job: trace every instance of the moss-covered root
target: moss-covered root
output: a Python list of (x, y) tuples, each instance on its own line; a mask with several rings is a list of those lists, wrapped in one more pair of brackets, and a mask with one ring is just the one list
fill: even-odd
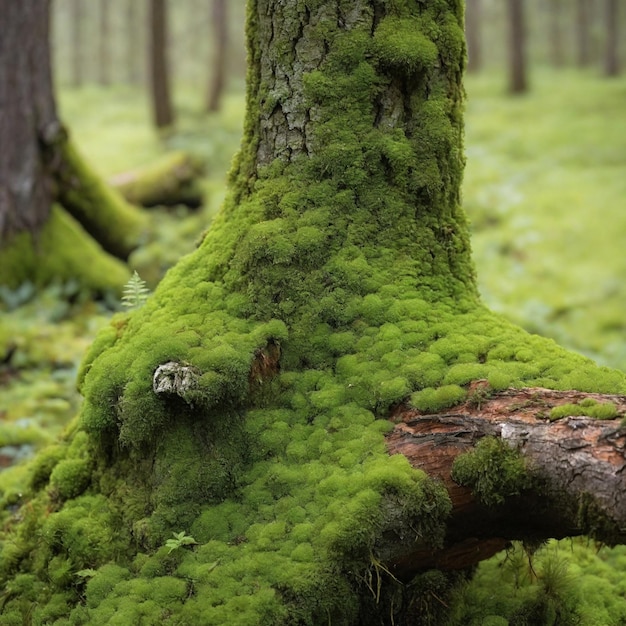
[(125, 260), (137, 245), (141, 235), (147, 224), (147, 218), (136, 208), (126, 202), (119, 193), (109, 186), (92, 170), (67, 137), (59, 138), (56, 148), (60, 160), (56, 174), (58, 186), (58, 200), (63, 206), (108, 253)]
[(106, 253), (82, 228), (68, 213), (58, 206), (53, 206), (49, 219), (39, 234), (35, 236), (26, 232), (19, 233), (0, 249), (0, 284), (14, 289), (27, 280), (40, 287), (55, 281), (78, 280), (84, 288), (97, 292), (103, 292), (111, 290), (120, 291), (130, 275), (128, 268), (119, 260)]
[(199, 207), (203, 201), (203, 191), (199, 181), (203, 168), (202, 164), (187, 153), (182, 151), (177, 151), (166, 155), (153, 163), (139, 169), (118, 175), (109, 181), (128, 201), (134, 204), (146, 207), (152, 207), (161, 205), (170, 206), (183, 204), (193, 208)]

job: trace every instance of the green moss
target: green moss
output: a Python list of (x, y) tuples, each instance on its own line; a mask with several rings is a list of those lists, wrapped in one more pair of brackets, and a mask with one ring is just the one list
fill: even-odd
[(82, 493), (89, 485), (91, 478), (92, 465), (89, 460), (79, 459), (69, 459), (58, 462), (50, 474), (50, 486), (61, 499), (67, 499), (74, 498)]
[(57, 445), (51, 445), (40, 452), (35, 458), (32, 465), (32, 474), (30, 483), (32, 488), (37, 491), (48, 483), (51, 474), (57, 464), (65, 457), (66, 453), (65, 449), (61, 446)]
[(466, 391), (457, 385), (443, 385), (437, 388), (428, 387), (411, 395), (410, 402), (412, 406), (425, 413), (434, 413), (459, 404), (465, 400), (466, 396)]
[(598, 419), (613, 419), (619, 416), (617, 408), (614, 404), (609, 402), (605, 403), (601, 403), (595, 400), (589, 398), (577, 403), (569, 403), (557, 406), (552, 408), (548, 417), (552, 421), (566, 417), (573, 416), (586, 416)]
[[(574, 380), (618, 392), (626, 390), (625, 378), (522, 331), (478, 303), (465, 219), (458, 200), (462, 172), (461, 3), (435, 0), (427, 3), (388, 2), (391, 14), (375, 28), (369, 11), (345, 29), (316, 2), (276, 4), (276, 16), (306, 57), (321, 41), (329, 47), (304, 76), (298, 102), (285, 102), (289, 92), (266, 82), (254, 25), (265, 18), (254, 1), (249, 7), (250, 68), (244, 143), (231, 175), (231, 193), (198, 249), (172, 269), (142, 308), (116, 320), (99, 337), (81, 366), (80, 381), (85, 400), (78, 433), (71, 434), (66, 457), (39, 462), (40, 483), (50, 470), (50, 494), (40, 493), (38, 515), (51, 505), (50, 515), (32, 516), (28, 532), (17, 530), (3, 546), (2, 573), (9, 580), (30, 553), (36, 578), (50, 586), (41, 604), (66, 591), (70, 568), (96, 570), (85, 586), (90, 623), (162, 623), (165, 614), (172, 622), (214, 624), (359, 624), (359, 606), (372, 606), (371, 620), (388, 620), (393, 604), (367, 605), (360, 583), (390, 551), (389, 536), (432, 548), (442, 544), (450, 503), (445, 487), (410, 466), (402, 455), (388, 456), (384, 436), (393, 426), (387, 419), (390, 408), (409, 397), (419, 411), (440, 411), (466, 400), (465, 384), (486, 376), (494, 387), (541, 384), (555, 388)], [(529, 487), (529, 476), (515, 452), (496, 442), (484, 439), (474, 453), (460, 458), (455, 472), (490, 505)], [(280, 105), (293, 105), (296, 117), (307, 107), (316, 113), (306, 137), (308, 154), (277, 155), (273, 162), (256, 163), (261, 134), (258, 108), (262, 103), (268, 115)], [(173, 360), (194, 373), (191, 386), (177, 394), (154, 394), (153, 377), (158, 366)], [(294, 60), (291, 40), (268, 51), (276, 68)], [(170, 553), (165, 541), (184, 530), (199, 543)], [(422, 580), (424, 607), (446, 580), (434, 574)], [(79, 592), (65, 605), (67, 619), (80, 623), (84, 613)], [(299, 23), (307, 10), (314, 17), (301, 32)], [(59, 569), (58, 579), (48, 580), (52, 559)], [(409, 91), (398, 101), (399, 80)]]
[(481, 439), (474, 449), (459, 456), (454, 461), (451, 476), (456, 482), (464, 486), (471, 487), (474, 494), (487, 506), (493, 506), (501, 504), (509, 497), (518, 495), (524, 490), (531, 487), (532, 479), (525, 465), (523, 457), (501, 440), (494, 437), (486, 437)]
[(374, 49), (381, 63), (393, 70), (399, 70), (407, 74), (412, 74), (420, 70), (427, 69), (435, 63), (438, 57), (439, 49), (422, 31), (416, 28), (415, 21), (411, 19), (402, 19), (394, 17), (388, 17), (379, 24), (374, 37)]
[(43, 286), (55, 281), (78, 280), (81, 285), (88, 289), (98, 292), (119, 292), (130, 276), (129, 270), (123, 263), (104, 252), (100, 246), (88, 236), (79, 223), (61, 208), (54, 206), (46, 223), (37, 237), (36, 246), (32, 234), (24, 232), (13, 237), (0, 252), (0, 284), (14, 289), (28, 280), (38, 286)]
[(116, 257), (125, 259), (136, 245), (147, 224), (147, 218), (136, 208), (126, 202), (121, 195), (95, 174), (70, 140), (63, 138), (57, 147), (63, 160), (63, 166), (59, 172), (59, 201), (63, 206), (86, 230), (94, 235), (105, 250)]

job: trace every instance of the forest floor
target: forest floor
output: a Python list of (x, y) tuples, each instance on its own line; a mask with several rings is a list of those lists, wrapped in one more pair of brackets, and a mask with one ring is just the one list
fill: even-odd
[[(553, 337), (560, 343), (613, 367), (626, 370), (626, 257), (620, 247), (626, 239), (626, 78), (608, 81), (589, 73), (536, 71), (530, 94), (514, 98), (504, 95), (504, 78), (487, 74), (467, 79), (465, 206), (472, 223), (474, 255), (484, 301), (532, 332)], [(244, 109), (243, 92), (228, 94), (221, 113), (209, 117), (200, 111), (200, 94), (178, 90), (176, 129), (158, 135), (151, 127), (144, 95), (127, 87), (60, 90), (61, 111), (84, 155), (105, 178), (151, 162), (170, 150), (184, 149), (204, 159), (206, 204), (198, 213), (182, 208), (154, 211), (154, 233), (131, 257), (132, 265), (153, 289), (166, 269), (191, 250), (222, 202), (226, 174), (240, 137)], [(94, 302), (74, 284), (54, 285), (37, 295), (29, 284), (13, 292), (0, 288), (0, 468), (11, 465), (55, 437), (76, 414), (81, 400), (75, 389), (76, 370), (91, 339), (121, 305), (114, 300)], [(610, 550), (580, 540), (544, 546), (531, 564), (519, 546), (481, 565), (473, 583), (462, 590), (454, 624), (485, 624), (488, 616), (519, 614), (531, 594), (543, 593), (558, 613), (558, 598), (578, 599), (582, 624), (626, 624), (626, 548)], [(498, 606), (504, 594), (489, 595), (493, 586), (509, 585), (508, 607)]]

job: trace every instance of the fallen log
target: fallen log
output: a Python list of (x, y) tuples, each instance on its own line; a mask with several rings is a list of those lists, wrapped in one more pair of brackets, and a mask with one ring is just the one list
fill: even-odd
[[(424, 414), (405, 405), (398, 407), (391, 417), (396, 426), (387, 437), (388, 454), (403, 454), (415, 468), (421, 469), (444, 484), (453, 503), (444, 546), (437, 550), (418, 545), (411, 551), (397, 554), (388, 564), (395, 577), (407, 580), (417, 571), (432, 567), (446, 570), (467, 568), (505, 548), (512, 539), (535, 544), (553, 538), (582, 535), (591, 535), (612, 545), (626, 542), (626, 511), (625, 466), (626, 429), (621, 418), (626, 412), (626, 396), (550, 390), (539, 388), (515, 389), (489, 394), (486, 383), (480, 381), (472, 385), (466, 402), (442, 413)], [(502, 499), (501, 503), (486, 505), (471, 487), (454, 481), (454, 461), (461, 455), (472, 451), (486, 436), (495, 438), (521, 454), (533, 484)], [(617, 415), (616, 419), (600, 419), (578, 414), (585, 411), (585, 406), (612, 406), (605, 414)], [(485, 466), (485, 475), (495, 469)]]
[(185, 205), (191, 208), (197, 208), (203, 204), (203, 191), (199, 181), (203, 173), (203, 166), (198, 160), (184, 152), (177, 151), (166, 155), (157, 161), (145, 167), (119, 174), (110, 179), (109, 183), (123, 195), (125, 199), (133, 204), (145, 207)]

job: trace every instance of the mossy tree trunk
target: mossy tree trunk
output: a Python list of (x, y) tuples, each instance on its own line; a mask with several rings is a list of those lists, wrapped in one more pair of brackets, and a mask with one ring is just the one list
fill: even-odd
[[(436, 416), (463, 401), (477, 407), (498, 390), (527, 386), (624, 393), (626, 378), (516, 327), (485, 309), (478, 298), (460, 192), (463, 164), (463, 3), (458, 0), (329, 0), (322, 2), (250, 1), (248, 11), (249, 71), (244, 139), (230, 177), (230, 194), (198, 249), (169, 272), (153, 296), (134, 314), (116, 317), (87, 353), (78, 378), (86, 402), (64, 442), (40, 455), (27, 470), (29, 486), (3, 490), (6, 504), (24, 502), (19, 519), (6, 526), (0, 572), (8, 590), (1, 611), (15, 621), (25, 614), (41, 623), (69, 615), (73, 623), (106, 623), (114, 615), (123, 623), (284, 624), (438, 624), (451, 578), (426, 569), (438, 564), (432, 556), (465, 544), (452, 484), (415, 467), (392, 447), (402, 409)], [(482, 437), (486, 444), (460, 462), (455, 476), (496, 507), (536, 489), (536, 478), (517, 450)], [(602, 505), (576, 483), (593, 514), (575, 527), (576, 532), (589, 532), (603, 515)], [(442, 419), (423, 420), (436, 444)], [(508, 530), (491, 525), (498, 548)], [(485, 418), (485, 435), (502, 432)], [(491, 517), (506, 525), (507, 515)]]
[[(0, 181), (0, 283), (14, 287), (26, 279), (40, 284), (56, 279), (81, 278), (87, 286), (97, 289), (118, 287), (126, 281), (127, 269), (104, 252), (125, 259), (134, 247), (143, 218), (92, 173), (73, 147), (57, 115), (51, 76), (48, 32), (49, 24), (49, 2), (30, 0), (19, 2), (2, 0), (0, 28), (0, 128)], [(92, 241), (76, 222), (97, 241)], [(52, 208), (58, 201), (64, 208)], [(98, 260), (104, 265), (98, 269), (95, 265)]]

